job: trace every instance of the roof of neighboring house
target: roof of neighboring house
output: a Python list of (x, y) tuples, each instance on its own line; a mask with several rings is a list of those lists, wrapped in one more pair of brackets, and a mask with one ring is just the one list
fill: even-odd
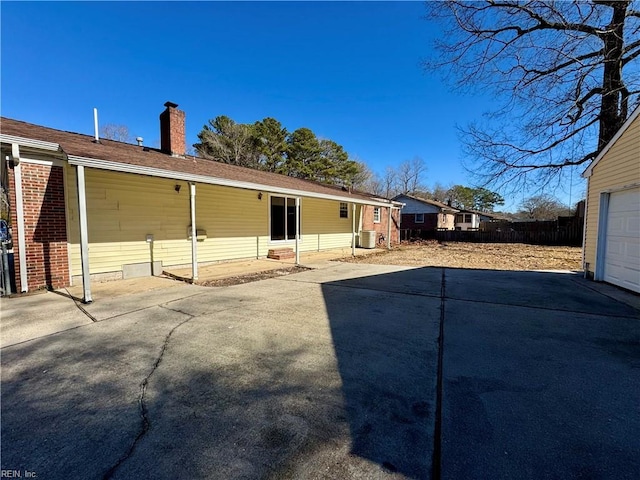
[(420, 202), (440, 208), (444, 211), (448, 211), (450, 213), (457, 213), (459, 210), (449, 205), (433, 200), (414, 196), (407, 194), (399, 194), (392, 199), (397, 202), (399, 198), (408, 198)]
[(629, 117), (617, 132), (596, 157), (590, 164), (582, 174), (582, 178), (587, 178), (591, 176), (594, 168), (612, 147), (625, 132), (629, 127), (640, 115), (640, 104), (631, 114)]
[(388, 205), (391, 201), (366, 193), (355, 191), (350, 192), (340, 187), (269, 172), (231, 165), (192, 156), (176, 157), (157, 149), (104, 139), (100, 139), (100, 143), (94, 143), (94, 136), (58, 130), (0, 116), (0, 139), (6, 143), (19, 142), (20, 139), (33, 140), (57, 144), (70, 163), (92, 167), (171, 178), (260, 190), (285, 191), (309, 193), (313, 196), (328, 196), (339, 200), (360, 203)]

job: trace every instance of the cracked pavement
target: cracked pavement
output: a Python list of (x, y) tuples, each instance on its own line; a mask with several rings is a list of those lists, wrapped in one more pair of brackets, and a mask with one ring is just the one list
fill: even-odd
[[(2, 469), (36, 472), (39, 479), (302, 478), (637, 478), (640, 418), (640, 322), (637, 309), (612, 297), (621, 293), (563, 273), (501, 272), (431, 268), (413, 269), (377, 265), (337, 264), (318, 270), (231, 287), (209, 288), (188, 285), (105, 299), (84, 307), (96, 322), (84, 315), (71, 300), (54, 294), (2, 300)], [(19, 320), (27, 324), (23, 332), (4, 327)]]

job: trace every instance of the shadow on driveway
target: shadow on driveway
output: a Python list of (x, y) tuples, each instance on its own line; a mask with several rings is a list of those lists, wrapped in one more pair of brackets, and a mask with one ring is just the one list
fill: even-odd
[[(323, 290), (349, 418), (353, 453), (412, 478), (471, 478), (636, 478), (640, 469), (640, 370), (640, 321), (637, 310), (591, 289), (589, 284), (573, 274), (452, 269), (423, 268), (326, 283)], [(435, 354), (441, 301), (443, 306), (442, 415), (438, 419)], [(413, 301), (396, 303), (402, 297)]]

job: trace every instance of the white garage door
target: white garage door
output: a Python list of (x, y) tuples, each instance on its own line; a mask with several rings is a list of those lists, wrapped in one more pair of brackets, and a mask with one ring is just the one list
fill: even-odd
[(619, 192), (612, 193), (610, 196), (608, 212), (605, 249), (604, 276), (605, 281), (640, 293), (640, 188), (636, 188)]

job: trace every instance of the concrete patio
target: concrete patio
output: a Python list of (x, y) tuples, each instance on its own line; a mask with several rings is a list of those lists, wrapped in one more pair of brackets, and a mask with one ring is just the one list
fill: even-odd
[(640, 468), (640, 410), (640, 321), (637, 296), (567, 273), (418, 268), (327, 262), (323, 267), (288, 276), (224, 288), (210, 288), (157, 278), (138, 294), (124, 288), (83, 307), (57, 292), (2, 300), (2, 470), (31, 472), (44, 479), (211, 478), (447, 479), (488, 478), (506, 479), (575, 478), (635, 479)]

